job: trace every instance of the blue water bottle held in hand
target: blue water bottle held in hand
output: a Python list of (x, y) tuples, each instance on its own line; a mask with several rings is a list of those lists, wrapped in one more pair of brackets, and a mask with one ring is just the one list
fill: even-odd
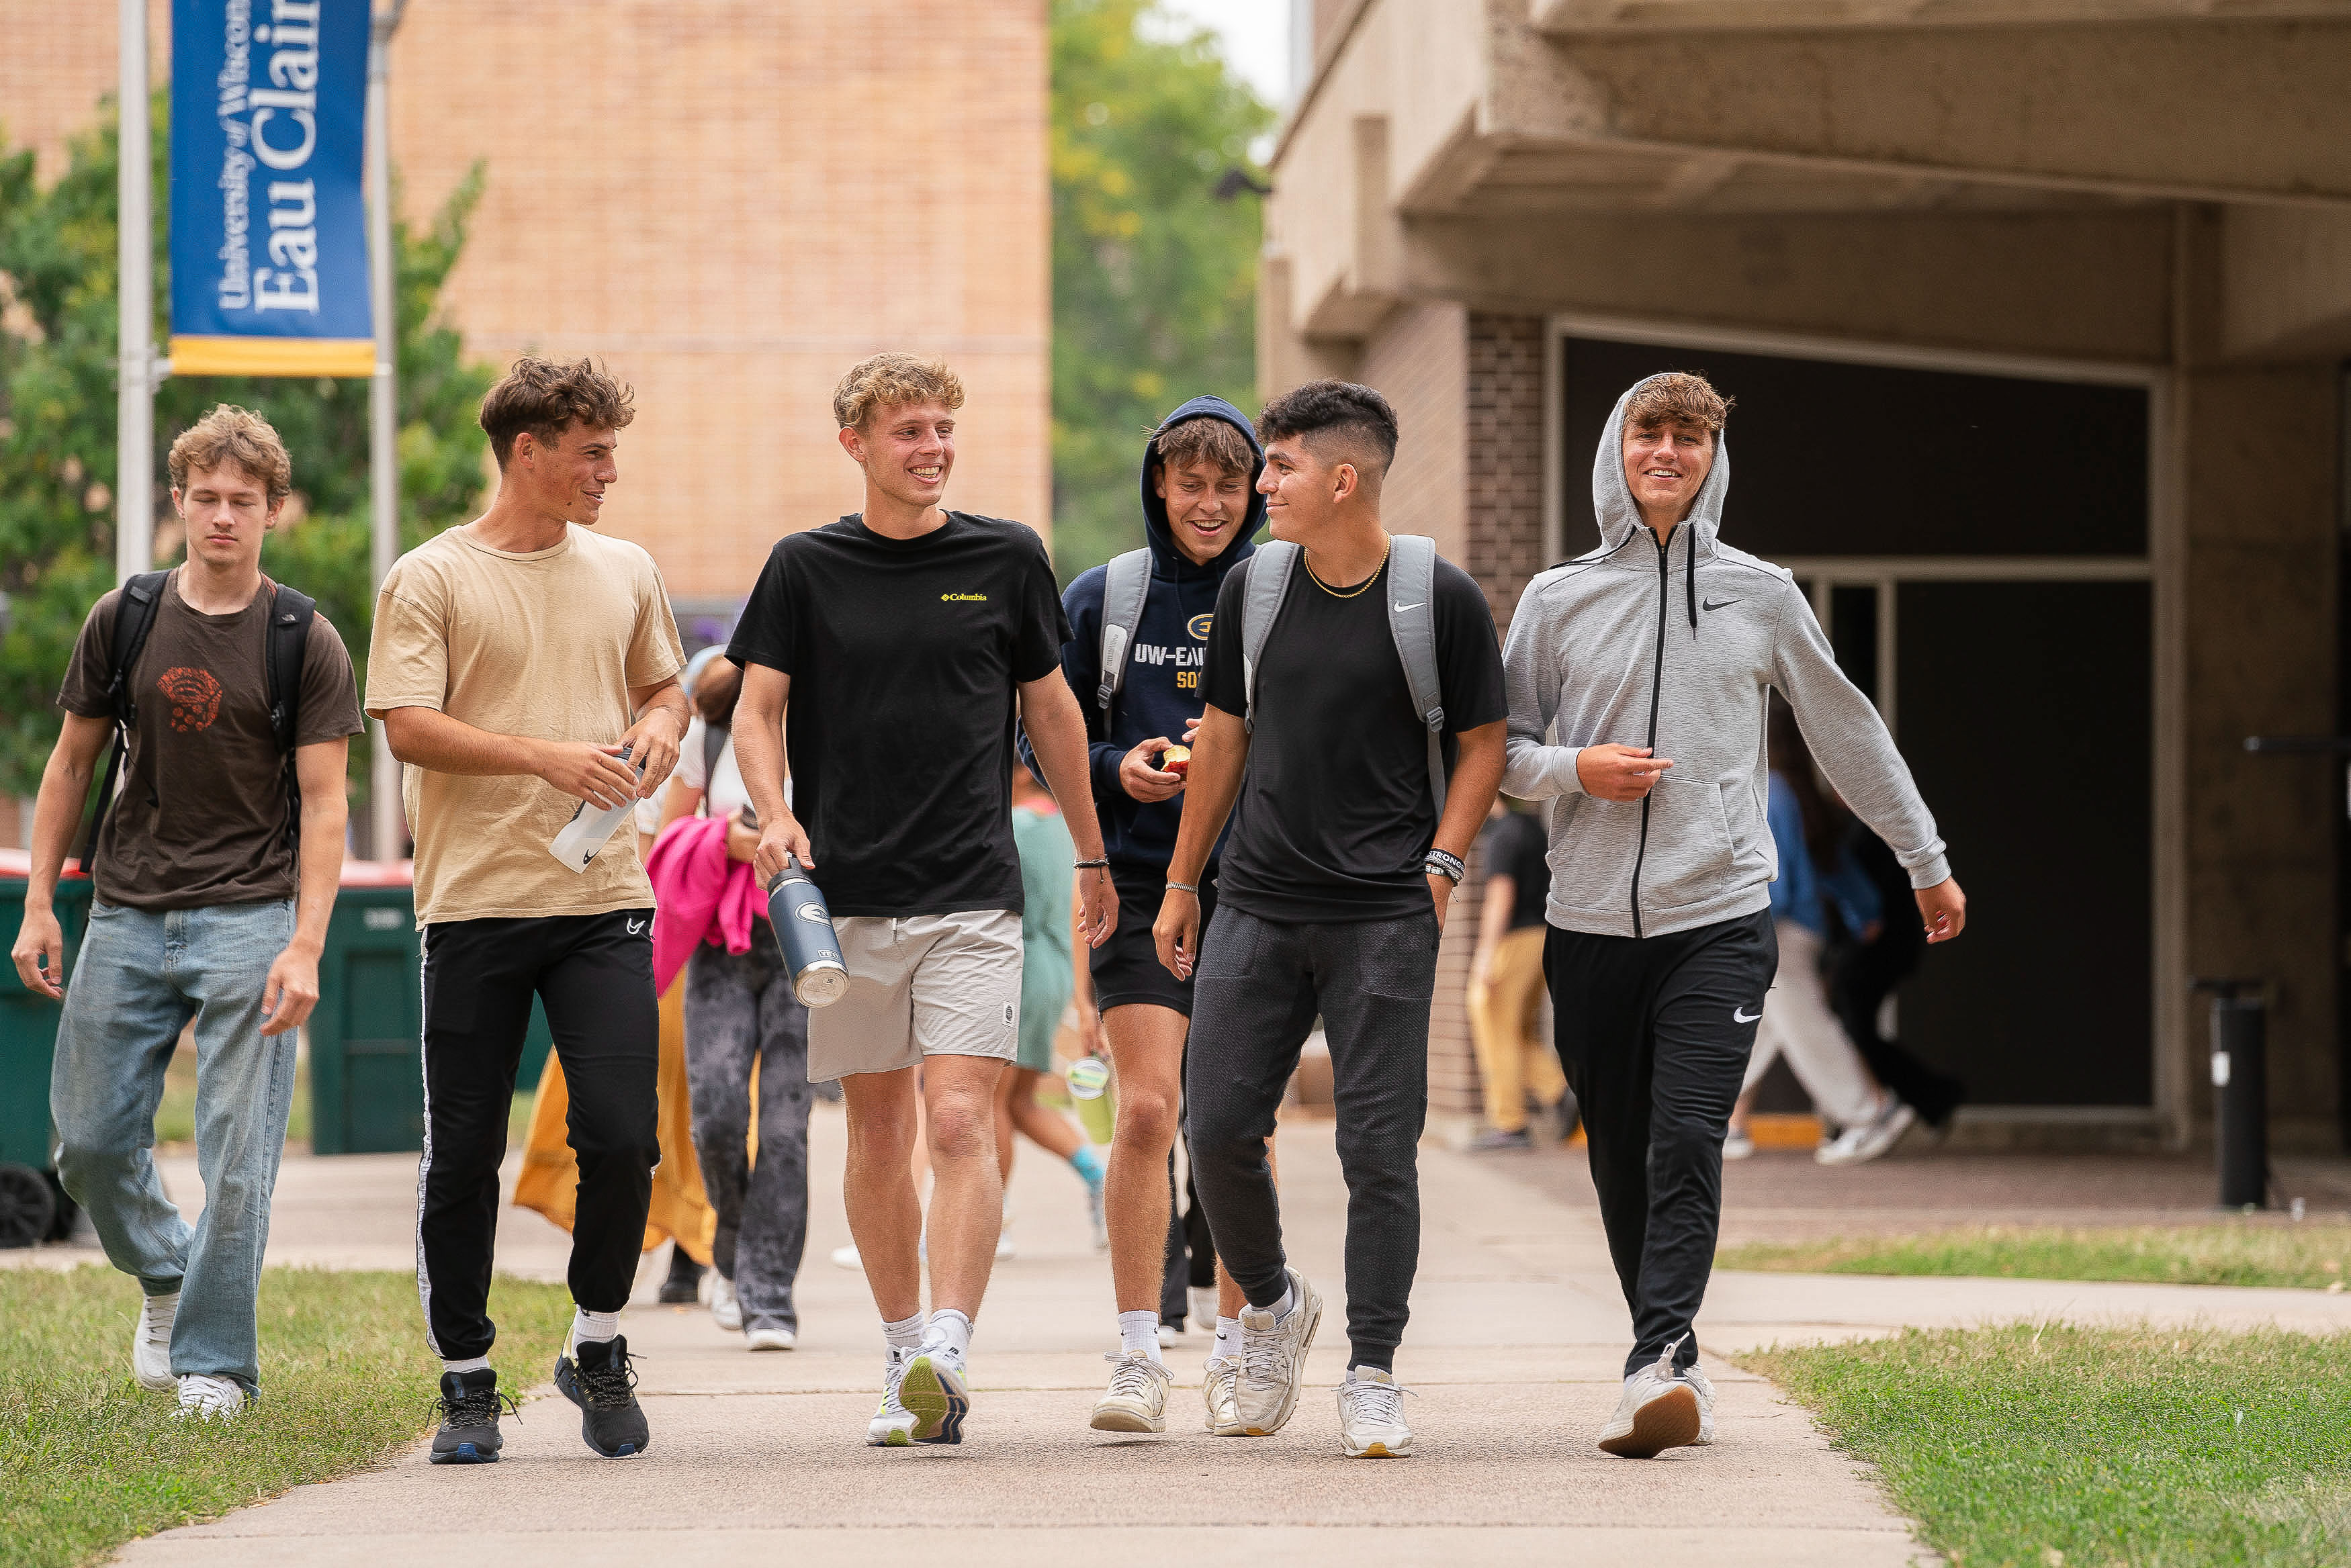
[(803, 1005), (813, 1008), (831, 1004), (845, 992), (850, 979), (824, 898), (795, 856), (787, 855), (785, 867), (767, 885), (770, 922), (796, 997)]

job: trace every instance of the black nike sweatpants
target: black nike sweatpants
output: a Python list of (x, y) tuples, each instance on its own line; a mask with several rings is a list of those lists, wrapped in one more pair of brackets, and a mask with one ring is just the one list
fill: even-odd
[(1769, 909), (1745, 917), (1667, 935), (1636, 939), (1548, 929), (1544, 962), (1554, 1011), (1556, 1044), (1586, 1129), (1591, 1169), (1612, 1257), (1634, 1321), (1635, 1341), (1625, 1371), (1653, 1363), (1677, 1338), (1674, 1365), (1684, 1369), (1698, 1359), (1694, 1324), (1709, 1276), (1718, 1236), (1721, 1195), (1721, 1148), (1779, 957)]
[(568, 1134), (580, 1172), (568, 1282), (576, 1303), (590, 1312), (618, 1312), (629, 1299), (643, 1243), (653, 1168), (659, 1159), (657, 1127), (659, 1019), (652, 970), (652, 909), (584, 916), (478, 919), (430, 924), (423, 931), (424, 1145), (419, 1170), (418, 1281), (432, 1348), (445, 1360), (487, 1355), (496, 1333), (486, 1309), (509, 1110), (535, 994), (542, 1001), (569, 1096)]

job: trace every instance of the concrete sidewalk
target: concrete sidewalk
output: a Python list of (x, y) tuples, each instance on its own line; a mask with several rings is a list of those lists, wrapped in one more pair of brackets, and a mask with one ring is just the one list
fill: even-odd
[[(511, 1564), (618, 1565), (750, 1551), (801, 1563), (868, 1563), (883, 1554), (952, 1552), (964, 1565), (1228, 1560), (1244, 1545), (1302, 1563), (1424, 1563), (1539, 1552), (1594, 1564), (1905, 1564), (1926, 1555), (1859, 1468), (1830, 1449), (1802, 1411), (1719, 1358), (1761, 1343), (1884, 1333), (1898, 1325), (2062, 1315), (2351, 1328), (2351, 1300), (2314, 1293), (1994, 1282), (1719, 1275), (1701, 1333), (1721, 1395), (1721, 1444), (1646, 1463), (1608, 1459), (1591, 1441), (1614, 1402), (1629, 1328), (1593, 1210), (1466, 1156), (1424, 1151), (1425, 1249), (1400, 1376), (1413, 1387), (1418, 1456), (1402, 1462), (1347, 1461), (1337, 1449), (1332, 1395), (1345, 1359), (1340, 1254), (1344, 1198), (1327, 1123), (1292, 1122), (1282, 1132), (1283, 1197), (1294, 1256), (1331, 1299), (1299, 1417), (1274, 1439), (1217, 1439), (1202, 1432), (1192, 1379), (1207, 1344), (1196, 1334), (1168, 1355), (1181, 1377), (1164, 1438), (1093, 1434), (1084, 1424), (1113, 1336), (1106, 1262), (1086, 1246), (1079, 1187), (1069, 1172), (1024, 1147), (1014, 1195), (1019, 1258), (998, 1266), (975, 1345), (976, 1408), (961, 1448), (876, 1451), (860, 1440), (878, 1387), (879, 1334), (861, 1276), (825, 1261), (847, 1234), (838, 1196), (843, 1127), (837, 1109), (820, 1106), (813, 1134), (818, 1200), (800, 1292), (803, 1349), (752, 1357), (698, 1310), (641, 1305), (626, 1320), (654, 1438), (643, 1459), (601, 1461), (580, 1446), (572, 1408), (549, 1397), (529, 1402), (498, 1466), (433, 1469), (418, 1448), (374, 1471), (132, 1544), (122, 1558), (138, 1566), (406, 1562), (465, 1553)], [(272, 1262), (406, 1268), (413, 1257), (413, 1156), (287, 1161), (273, 1239)], [(506, 1266), (559, 1278), (564, 1240), (533, 1215), (510, 1215), (501, 1235)], [(525, 1387), (547, 1369), (505, 1367)]]

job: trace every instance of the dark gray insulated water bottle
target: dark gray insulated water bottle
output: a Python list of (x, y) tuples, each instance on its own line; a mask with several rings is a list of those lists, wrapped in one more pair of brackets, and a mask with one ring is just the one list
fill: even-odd
[(768, 886), (770, 922), (797, 999), (810, 1008), (830, 1005), (843, 994), (849, 982), (845, 963), (824, 898), (798, 860), (788, 854), (785, 867)]

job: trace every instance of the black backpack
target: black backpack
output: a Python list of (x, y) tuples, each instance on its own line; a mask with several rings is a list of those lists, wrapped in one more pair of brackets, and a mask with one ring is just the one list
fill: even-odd
[[(108, 698), (115, 725), (114, 742), (80, 857), (82, 873), (91, 874), (100, 834), (110, 809), (138, 708), (130, 676), (152, 629), (162, 592), (170, 574), (168, 570), (133, 575), (122, 588), (112, 629)], [(283, 781), (288, 807), (287, 839), (298, 846), (301, 794), (293, 755), (305, 652), (316, 601), (284, 585), (276, 585), (268, 618), (265, 663), (271, 726), (284, 758)]]

